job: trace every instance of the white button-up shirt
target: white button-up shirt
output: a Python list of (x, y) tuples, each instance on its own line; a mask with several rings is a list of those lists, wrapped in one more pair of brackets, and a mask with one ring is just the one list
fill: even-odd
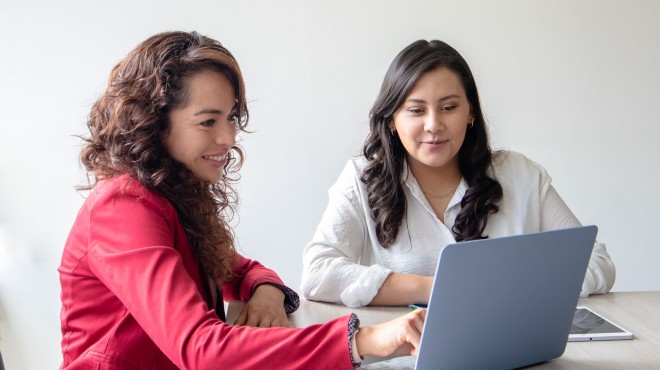
[[(366, 306), (375, 296), (389, 274), (393, 272), (433, 276), (441, 250), (447, 245), (456, 242), (451, 229), (461, 208), (460, 203), (467, 189), (465, 179), (461, 181), (444, 214), (445, 224), (440, 221), (423, 194), (419, 185), (406, 165), (404, 171), (404, 189), (407, 205), (407, 210), (395, 242), (389, 248), (383, 248), (378, 241), (369, 205), (365, 186), (359, 179), (367, 162), (363, 156), (349, 160), (336, 182), (329, 190), (329, 202), (312, 240), (305, 247), (303, 259), (302, 292), (306, 298), (320, 301), (339, 302), (351, 307)], [(484, 233), (489, 237), (500, 237), (580, 226), (580, 223), (563, 201), (551, 184), (551, 179), (543, 167), (518, 153), (510, 151), (496, 151), (493, 155), (492, 175), (501, 183), (503, 193), (498, 212), (490, 216)], [(595, 243), (582, 289), (581, 296), (609, 291), (614, 283), (615, 269), (603, 243)]]

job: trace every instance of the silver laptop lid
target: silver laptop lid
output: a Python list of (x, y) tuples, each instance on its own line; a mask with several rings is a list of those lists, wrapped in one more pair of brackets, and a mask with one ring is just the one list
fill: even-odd
[(488, 239), (451, 244), (443, 249), (439, 259), (416, 366), (416, 370), (445, 369), (510, 369), (553, 359), (563, 354), (582, 284), (597, 232), (597, 226), (585, 226), (576, 228), (499, 238)]

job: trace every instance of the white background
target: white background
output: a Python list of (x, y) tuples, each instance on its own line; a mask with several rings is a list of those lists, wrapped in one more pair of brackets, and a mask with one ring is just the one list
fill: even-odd
[(243, 136), (248, 159), (242, 172), (240, 216), (236, 230), (239, 251), (277, 270), (288, 285), (299, 288), (302, 248), (312, 235), (327, 201), (326, 192), (349, 157), (359, 154), (368, 127), (368, 113), (389, 63), (400, 50), (416, 39), (441, 39), (456, 47), (473, 67), (494, 146), (519, 151), (545, 166), (554, 179), (554, 185), (583, 223), (599, 225), (599, 240), (606, 243), (618, 270), (614, 290), (660, 290), (660, 274), (656, 265), (660, 254), (654, 232), (660, 225), (659, 121), (657, 117), (660, 95), (660, 2), (635, 0), (471, 1), (210, 1), (0, 1), (0, 324), (0, 346), (8, 369), (52, 369), (60, 366), (59, 285), (56, 269), (67, 233), (84, 198), (73, 190), (84, 178), (77, 157), (81, 142), (73, 135), (85, 133), (85, 118), (94, 100), (101, 94), (111, 67), (147, 36), (167, 30), (195, 30), (220, 40), (237, 57), (246, 78), (253, 134)]

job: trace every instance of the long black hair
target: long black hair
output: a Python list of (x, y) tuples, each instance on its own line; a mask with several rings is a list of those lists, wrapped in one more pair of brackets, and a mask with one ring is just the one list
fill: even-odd
[(363, 146), (363, 154), (368, 161), (360, 180), (366, 185), (371, 215), (375, 222), (377, 238), (382, 246), (388, 247), (395, 241), (406, 212), (406, 199), (404, 194), (402, 173), (406, 156), (406, 151), (398, 136), (390, 134), (389, 127), (395, 113), (403, 103), (414, 85), (423, 74), (440, 67), (446, 68), (458, 74), (470, 105), (474, 123), (466, 132), (466, 136), (458, 154), (459, 170), (469, 186), (461, 202), (461, 210), (456, 219), (452, 230), (457, 241), (487, 238), (483, 233), (490, 214), (500, 211), (497, 203), (502, 199), (502, 188), (498, 181), (487, 174), (491, 165), (492, 153), (489, 143), (488, 134), (481, 108), (475, 80), (464, 58), (451, 46), (441, 41), (418, 40), (408, 46), (397, 55), (389, 67), (379, 93), (370, 112), (370, 131)]

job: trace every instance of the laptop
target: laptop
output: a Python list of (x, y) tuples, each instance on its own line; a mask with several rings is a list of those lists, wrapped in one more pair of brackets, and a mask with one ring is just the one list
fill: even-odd
[(415, 370), (460, 369), (511, 369), (550, 360), (561, 356), (565, 349), (581, 288), (597, 233), (596, 225), (521, 235), (464, 242), (448, 245), (441, 252), (437, 267), (420, 346), (415, 366)]

